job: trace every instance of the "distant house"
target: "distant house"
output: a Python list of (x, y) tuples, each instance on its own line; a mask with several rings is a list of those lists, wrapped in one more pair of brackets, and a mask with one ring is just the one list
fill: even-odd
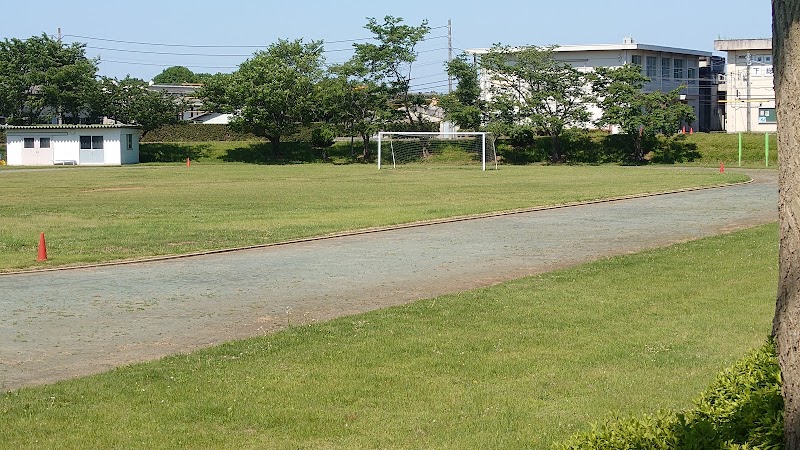
[(142, 127), (129, 125), (38, 125), (34, 126), (1, 126), (6, 134), (7, 165), (110, 165), (133, 164), (139, 162), (139, 142)]
[(182, 101), (185, 105), (185, 110), (181, 112), (180, 120), (195, 123), (220, 123), (227, 124), (231, 114), (226, 114), (214, 113), (205, 109), (201, 100), (196, 97), (197, 90), (201, 88), (203, 84), (195, 84), (186, 83), (182, 84), (149, 84), (148, 89), (153, 91), (166, 93), (174, 98)]
[[(598, 67), (617, 68), (629, 63), (640, 66), (643, 75), (651, 80), (642, 88), (644, 92), (660, 91), (665, 92), (680, 88), (681, 100), (693, 108), (696, 115), (700, 117), (701, 102), (712, 103), (713, 99), (701, 98), (700, 91), (700, 61), (712, 57), (711, 52), (638, 43), (627, 37), (622, 44), (566, 45), (555, 47), (553, 53), (556, 60), (569, 64), (582, 72), (590, 72)], [(481, 70), (479, 79), (483, 95), (487, 97), (492, 81), (491, 74)], [(490, 49), (473, 49), (466, 51), (477, 59), (482, 55), (487, 53)], [(594, 119), (599, 118), (603, 111), (593, 105), (590, 109)], [(686, 126), (697, 130), (699, 125), (696, 121)]]
[(228, 124), (233, 114), (222, 113), (212, 112), (207, 112), (196, 116), (189, 120), (193, 123), (202, 124)]
[(727, 62), (724, 85), (720, 85), (720, 90), (726, 90), (726, 131), (730, 133), (747, 132), (775, 132), (777, 128), (775, 112), (775, 98), (773, 70), (772, 39), (758, 39), (714, 40), (715, 50), (727, 51)]

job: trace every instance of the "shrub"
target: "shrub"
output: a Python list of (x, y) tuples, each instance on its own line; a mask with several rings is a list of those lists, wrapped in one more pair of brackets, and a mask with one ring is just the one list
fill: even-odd
[(780, 372), (773, 343), (769, 342), (760, 348), (751, 352), (732, 366), (719, 374), (716, 379), (694, 402), (693, 407), (681, 412), (664, 411), (638, 418), (611, 419), (599, 425), (593, 425), (591, 431), (574, 436), (567, 442), (555, 447), (563, 450), (592, 449), (600, 450), (635, 449), (731, 449), (742, 448), (783, 449), (783, 401), (780, 390)]

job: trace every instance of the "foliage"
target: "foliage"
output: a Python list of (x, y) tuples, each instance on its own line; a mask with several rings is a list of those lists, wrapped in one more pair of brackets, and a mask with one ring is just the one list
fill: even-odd
[(457, 87), (452, 93), (441, 96), (439, 104), (445, 111), (446, 119), (453, 122), (463, 131), (476, 131), (480, 129), (483, 119), (485, 104), (481, 99), (481, 91), (478, 76), (478, 70), (476, 66), (468, 62), (467, 55), (463, 54), (447, 63), (447, 73), (457, 81)]
[(590, 116), (587, 105), (594, 100), (585, 87), (587, 83), (587, 75), (577, 70), (569, 64), (557, 61), (553, 55), (553, 48), (541, 48), (533, 46), (521, 48), (513, 48), (496, 44), (481, 59), (481, 67), (489, 73), (492, 81), (491, 85), (490, 122), (498, 122), (507, 126), (519, 124), (528, 124), (534, 127), (537, 132), (550, 137), (551, 141), (550, 161), (559, 162), (566, 159), (560, 148), (560, 137), (565, 129), (571, 127), (582, 128), (589, 122)]
[(178, 122), (183, 106), (182, 101), (174, 98), (165, 92), (159, 92), (148, 89), (148, 83), (142, 80), (129, 77), (119, 80), (106, 77), (102, 77), (98, 82), (99, 88), (93, 102), (93, 109), (103, 115), (118, 122), (141, 125), (145, 133), (167, 124), (173, 124)]
[(212, 105), (225, 108), (234, 114), (230, 124), (233, 129), (242, 132), (251, 132), (257, 136), (264, 136), (272, 143), (272, 158), (278, 160), (281, 137), (297, 132), (301, 124), (309, 123), (313, 118), (316, 106), (314, 85), (322, 78), (323, 50), (321, 42), (304, 43), (299, 39), (294, 41), (280, 40), (263, 51), (256, 52), (253, 57), (241, 64), (238, 70), (229, 76), (212, 77), (198, 92), (198, 97), (203, 98)]
[(183, 66), (173, 66), (163, 70), (160, 74), (156, 75), (152, 80), (154, 84), (167, 84), (178, 85), (186, 83), (200, 83), (203, 78), (203, 74), (196, 74), (189, 69)]
[(423, 105), (424, 98), (410, 93), (411, 69), (417, 58), (416, 45), (423, 40), (430, 30), (426, 19), (417, 27), (402, 24), (403, 18), (386, 16), (382, 25), (374, 18), (369, 18), (365, 28), (371, 32), (377, 43), (353, 43), (355, 51), (350, 63), (355, 72), (372, 81), (389, 95), (390, 102), (383, 106), (382, 116), (395, 115), (398, 111), (403, 114), (411, 125), (423, 122), (422, 116), (413, 113), (419, 107)]
[[(342, 135), (362, 138), (362, 154), (365, 161), (371, 157), (369, 143), (370, 137), (382, 128), (396, 116), (396, 112), (386, 106), (390, 104), (389, 91), (383, 86), (370, 79), (364, 67), (351, 61), (344, 64), (331, 67), (330, 71), (331, 75), (318, 84), (320, 119), (335, 125)], [(355, 156), (351, 145), (351, 160)]]
[(676, 413), (664, 411), (642, 417), (611, 420), (593, 427), (592, 431), (577, 435), (560, 448), (565, 449), (619, 450), (636, 448), (649, 449), (679, 449), (744, 448), (783, 449), (783, 400), (781, 396), (780, 371), (775, 354), (775, 343), (769, 342), (759, 349), (753, 351), (717, 376), (716, 380), (694, 401), (693, 407)]
[(692, 107), (680, 101), (681, 87), (666, 93), (658, 91), (652, 92), (643, 92), (642, 88), (649, 79), (642, 74), (639, 65), (625, 65), (618, 68), (598, 67), (592, 75), (592, 88), (598, 96), (598, 104), (604, 112), (596, 124), (601, 127), (615, 125), (620, 127), (622, 134), (632, 137), (632, 147), (630, 159), (636, 162), (644, 161), (645, 154), (651, 150), (646, 144), (654, 142), (653, 137), (659, 134), (669, 137), (677, 133), (683, 123), (689, 123), (696, 119)]
[(5, 116), (9, 125), (29, 125), (41, 123), (50, 123), (55, 119), (60, 118), (66, 122), (76, 121), (79, 116), (87, 112), (89, 100), (95, 89), (94, 77), (97, 70), (96, 61), (85, 58), (85, 44), (77, 44), (65, 45), (44, 35), (23, 40), (6, 39), (0, 43), (0, 116)]

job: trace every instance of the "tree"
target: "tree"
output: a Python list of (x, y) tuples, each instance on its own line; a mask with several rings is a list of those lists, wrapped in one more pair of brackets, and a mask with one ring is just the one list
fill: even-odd
[(378, 43), (354, 43), (355, 53), (349, 64), (354, 67), (359, 67), (359, 72), (368, 74), (374, 83), (387, 91), (394, 102), (384, 106), (385, 112), (381, 115), (386, 116), (391, 112), (401, 109), (412, 128), (421, 124), (421, 118), (413, 113), (415, 106), (419, 106), (420, 98), (411, 94), (410, 87), (412, 67), (417, 58), (416, 45), (423, 40), (430, 30), (425, 19), (419, 26), (415, 27), (402, 24), (403, 19), (391, 16), (385, 16), (383, 24), (379, 24), (375, 18), (368, 18), (368, 22), (365, 28), (372, 32)]
[(104, 77), (98, 81), (99, 87), (93, 105), (93, 109), (100, 114), (121, 123), (141, 125), (145, 133), (166, 124), (178, 122), (183, 106), (181, 101), (174, 98), (165, 92), (159, 92), (148, 89), (148, 83), (139, 79), (128, 77), (121, 80)]
[(513, 48), (496, 44), (489, 52), (481, 57), (481, 65), (490, 75), (492, 81), (490, 91), (491, 103), (488, 109), (498, 111), (491, 116), (495, 118), (511, 119), (518, 124), (530, 124), (540, 133), (551, 138), (551, 150), (550, 161), (555, 162), (562, 161), (564, 157), (560, 149), (560, 138), (565, 128), (586, 126), (591, 117), (587, 107), (593, 100), (588, 87), (588, 76), (566, 63), (557, 61), (554, 57), (552, 48), (541, 48), (533, 46), (521, 48)]
[(666, 93), (658, 91), (646, 93), (642, 90), (649, 79), (642, 75), (639, 65), (626, 65), (616, 68), (598, 67), (592, 75), (592, 88), (598, 99), (597, 104), (604, 111), (596, 124), (600, 127), (611, 125), (619, 126), (622, 133), (630, 137), (633, 143), (632, 161), (643, 162), (645, 153), (644, 142), (653, 140), (657, 134), (672, 136), (680, 129), (682, 123), (691, 123), (695, 118), (694, 110), (688, 105), (680, 101), (681, 87)]
[(334, 66), (329, 69), (331, 75), (318, 85), (319, 103), (321, 119), (337, 125), (339, 129), (343, 134), (351, 137), (351, 156), (354, 157), (352, 139), (359, 136), (362, 141), (362, 157), (366, 160), (370, 159), (369, 143), (370, 139), (381, 127), (390, 122), (396, 117), (397, 111), (387, 106), (391, 104), (390, 99), (391, 94), (387, 88), (370, 79), (364, 67), (350, 62), (340, 65)]
[(228, 110), (234, 114), (229, 126), (238, 131), (251, 132), (258, 136), (266, 137), (271, 143), (273, 159), (278, 159), (281, 137), (297, 132), (301, 124), (309, 124), (315, 114), (315, 85), (322, 77), (323, 51), (322, 42), (314, 41), (305, 44), (299, 39), (294, 41), (280, 40), (263, 51), (256, 52), (253, 57), (242, 63), (237, 71), (228, 76), (222, 75), (210, 78), (196, 94), (215, 110)]
[(94, 79), (97, 70), (96, 61), (86, 58), (85, 53), (85, 45), (76, 43), (65, 45), (44, 35), (23, 40), (9, 39), (0, 42), (0, 115), (6, 116), (8, 124), (29, 125), (37, 123), (50, 123), (55, 117), (60, 121), (67, 117), (76, 118), (85, 113), (96, 86)]
[(779, 153), (779, 220), (780, 224), (779, 275), (773, 330), (781, 371), (782, 389), (784, 401), (784, 433), (786, 450), (800, 449), (800, 347), (800, 328), (797, 323), (800, 316), (800, 106), (797, 101), (800, 96), (800, 2), (793, 0), (773, 0), (773, 54)]
[(463, 54), (447, 63), (447, 73), (457, 81), (457, 88), (451, 93), (441, 97), (439, 104), (445, 111), (445, 117), (464, 130), (476, 131), (481, 127), (484, 113), (484, 103), (481, 99), (481, 92), (478, 75), (478, 70), (476, 66), (468, 62), (466, 55)]
[(189, 69), (183, 66), (173, 66), (163, 70), (160, 74), (155, 76), (152, 80), (154, 84), (171, 84), (194, 83), (199, 83), (199, 77)]

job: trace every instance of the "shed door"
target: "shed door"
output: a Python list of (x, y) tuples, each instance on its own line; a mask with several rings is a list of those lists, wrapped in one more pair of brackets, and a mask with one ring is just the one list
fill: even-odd
[(53, 151), (52, 142), (50, 137), (23, 137), (22, 162), (23, 165), (53, 165)]

